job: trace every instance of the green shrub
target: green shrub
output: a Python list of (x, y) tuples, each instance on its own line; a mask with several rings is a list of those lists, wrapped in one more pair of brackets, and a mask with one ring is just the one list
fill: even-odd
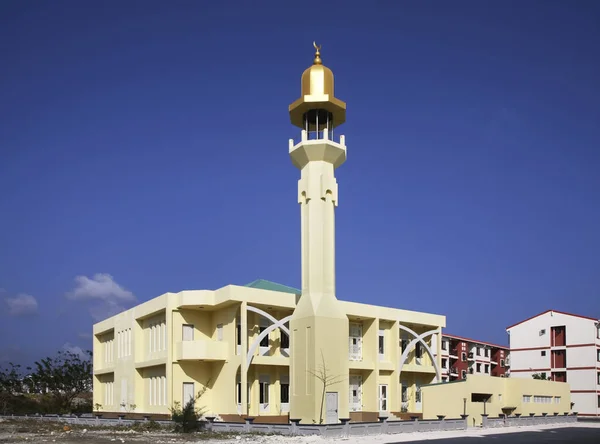
[(197, 395), (187, 401), (183, 407), (182, 407), (180, 402), (175, 402), (171, 408), (170, 408), (172, 419), (175, 424), (174, 430), (177, 432), (190, 433), (200, 430), (199, 418), (205, 413), (205, 408), (196, 408), (196, 401), (202, 397), (206, 391), (208, 386), (208, 382)]

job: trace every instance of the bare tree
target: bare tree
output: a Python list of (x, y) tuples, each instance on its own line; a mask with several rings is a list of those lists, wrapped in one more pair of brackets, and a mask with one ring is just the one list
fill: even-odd
[(326, 366), (324, 355), (321, 349), (321, 363), (320, 367), (315, 370), (308, 370), (308, 373), (314, 376), (321, 382), (322, 386), (322, 391), (320, 409), (320, 417), (319, 424), (323, 424), (323, 411), (325, 396), (328, 387), (332, 386), (340, 382), (344, 379), (344, 375), (332, 375), (329, 370)]

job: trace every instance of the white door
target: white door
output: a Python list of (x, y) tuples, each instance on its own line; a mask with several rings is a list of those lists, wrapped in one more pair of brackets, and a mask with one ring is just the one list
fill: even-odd
[(382, 412), (387, 412), (388, 410), (388, 385), (384, 384), (380, 384), (379, 387), (379, 411)]
[(408, 412), (409, 408), (409, 395), (408, 388), (409, 390), (409, 385), (407, 381), (401, 381), (401, 387), (402, 385), (401, 394), (401, 411), (404, 412)]
[(183, 385), (183, 390), (182, 407), (184, 407), (189, 401), (195, 399), (194, 383), (184, 382)]
[(325, 424), (338, 424), (338, 392), (326, 392), (326, 411)]
[(417, 382), (416, 384), (415, 391), (415, 408), (416, 412), (421, 412), (422, 408), (422, 398), (421, 387), (421, 383)]
[(260, 375), (259, 378), (259, 405), (261, 414), (269, 411), (269, 403), (270, 379), (268, 375)]
[(194, 339), (194, 326), (189, 324), (184, 324), (182, 327), (182, 340), (185, 341), (193, 341)]
[(349, 396), (350, 406), (349, 404), (350, 411), (362, 411), (362, 375), (350, 375), (349, 382), (350, 382), (349, 387), (350, 392)]

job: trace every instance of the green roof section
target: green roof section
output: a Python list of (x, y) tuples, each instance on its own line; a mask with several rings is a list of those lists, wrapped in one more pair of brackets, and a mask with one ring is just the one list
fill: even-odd
[(246, 287), (261, 289), (266, 290), (282, 292), (289, 293), (297, 295), (301, 295), (301, 290), (281, 284), (262, 279), (258, 279), (248, 284), (244, 285)]

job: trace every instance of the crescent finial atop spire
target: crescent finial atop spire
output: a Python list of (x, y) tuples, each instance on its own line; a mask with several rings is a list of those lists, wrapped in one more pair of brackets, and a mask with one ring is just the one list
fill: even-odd
[(313, 45), (316, 50), (315, 57), (313, 63), (315, 65), (321, 65), (322, 63), (322, 61), (320, 57), (320, 50), (322, 46), (323, 45), (317, 45), (315, 41), (313, 41)]

